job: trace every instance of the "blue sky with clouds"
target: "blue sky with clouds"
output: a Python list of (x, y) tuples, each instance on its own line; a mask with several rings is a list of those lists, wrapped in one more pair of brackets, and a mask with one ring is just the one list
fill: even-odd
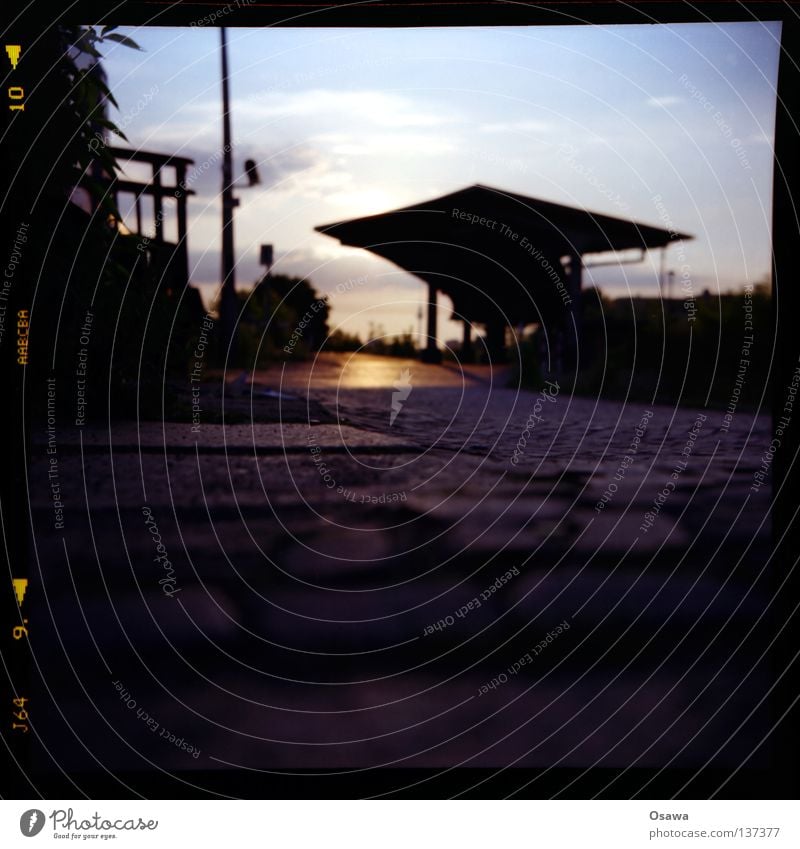
[[(477, 183), (691, 233), (696, 240), (668, 251), (667, 267), (690, 279), (694, 292), (724, 290), (762, 279), (769, 270), (773, 137), (780, 26), (769, 22), (662, 26), (386, 29), (228, 29), (235, 164), (239, 176), (246, 157), (258, 161), (263, 185), (240, 190), (236, 214), (237, 284), (248, 287), (259, 276), (259, 244), (274, 243), (279, 271), (308, 275), (319, 290), (332, 291), (342, 280), (368, 274), (369, 283), (333, 300), (333, 320), (363, 333), (371, 321), (392, 333), (414, 325), (424, 286), (391, 264), (314, 232), (315, 225), (395, 208)], [(143, 53), (108, 44), (104, 65), (121, 109), (111, 112), (135, 147), (193, 157), (189, 240), (193, 279), (208, 295), (219, 282), (220, 168), (221, 128), (219, 30), (192, 28), (120, 28), (142, 45)], [(657, 292), (658, 256), (641, 264), (601, 268), (587, 276), (610, 294)], [(441, 338), (458, 337), (458, 326), (445, 321)], [(442, 298), (442, 320), (449, 314), (447, 298)]]

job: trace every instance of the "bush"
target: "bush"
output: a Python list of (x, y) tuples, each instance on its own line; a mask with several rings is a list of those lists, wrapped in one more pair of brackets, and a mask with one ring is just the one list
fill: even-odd
[(327, 338), (323, 346), (324, 350), (334, 352), (354, 352), (359, 350), (364, 346), (358, 334), (353, 334), (337, 329)]
[[(745, 292), (741, 292), (713, 297), (706, 293), (694, 300), (694, 320), (682, 301), (668, 301), (657, 298), (607, 299), (599, 290), (590, 289), (585, 292), (579, 371), (574, 391), (585, 395), (656, 402), (724, 406), (729, 403), (739, 374), (745, 330)], [(751, 298), (754, 341), (740, 387), (739, 404), (753, 406), (759, 402), (768, 374), (773, 335), (771, 331), (771, 301), (768, 286), (761, 284), (754, 287)], [(523, 342), (521, 348), (523, 365), (521, 383), (534, 384), (540, 368), (538, 353), (541, 330), (537, 331)]]

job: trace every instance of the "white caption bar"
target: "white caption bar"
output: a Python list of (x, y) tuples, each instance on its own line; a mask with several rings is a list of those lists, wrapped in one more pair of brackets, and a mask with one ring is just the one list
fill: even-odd
[(437, 845), (470, 849), (533, 849), (540, 847), (670, 847), (797, 847), (800, 843), (797, 802), (659, 801), (219, 801), (52, 801), (0, 801), (0, 846), (15, 847), (89, 842), (117, 846), (190, 847), (324, 847), (328, 849), (410, 849)]

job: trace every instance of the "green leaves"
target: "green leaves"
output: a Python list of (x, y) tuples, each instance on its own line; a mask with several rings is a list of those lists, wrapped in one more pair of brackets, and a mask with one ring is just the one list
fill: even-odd
[(118, 104), (111, 91), (103, 80), (95, 75), (92, 75), (92, 82), (107, 98), (118, 110), (119, 108)]
[(75, 40), (74, 45), (79, 50), (99, 59), (101, 55), (95, 46), (99, 36), (91, 26), (81, 32)]
[[(103, 138), (103, 129), (128, 142), (127, 136), (115, 123), (107, 118), (104, 111), (106, 102), (119, 109), (118, 104), (103, 77), (99, 62), (102, 56), (98, 48), (107, 40), (137, 50), (142, 50), (137, 43), (128, 37), (114, 32), (116, 25), (105, 25), (98, 28), (92, 26), (86, 27), (64, 26), (59, 28), (64, 50), (59, 63), (59, 70), (68, 80), (70, 95), (63, 105), (64, 115), (69, 117), (71, 143), (67, 147), (67, 159), (77, 166), (73, 184), (80, 184), (89, 191), (100, 206), (119, 219), (119, 213), (114, 204), (113, 195), (109, 190), (109, 181), (115, 180), (122, 169)], [(75, 50), (96, 60), (90, 68), (82, 67)], [(99, 166), (107, 177), (99, 180), (89, 176)]]
[(123, 131), (113, 122), (102, 117), (94, 117), (93, 122), (110, 130), (114, 134), (128, 141), (127, 137)]
[(117, 25), (101, 27), (99, 34), (93, 26), (77, 31), (77, 37), (70, 38), (74, 47), (98, 59), (103, 57), (97, 48), (97, 45), (105, 41), (111, 41), (139, 51), (143, 50), (134, 40), (127, 36), (111, 31), (118, 28)]
[(136, 50), (141, 50), (138, 44), (127, 36), (114, 33), (104, 37), (107, 39), (119, 43)]

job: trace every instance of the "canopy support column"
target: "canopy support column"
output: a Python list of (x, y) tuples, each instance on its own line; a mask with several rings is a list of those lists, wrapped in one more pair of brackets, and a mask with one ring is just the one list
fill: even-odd
[(582, 270), (583, 266), (581, 254), (573, 251), (570, 256), (567, 288), (570, 300), (564, 342), (564, 348), (565, 368), (572, 370), (579, 366), (579, 345), (581, 337), (582, 319)]
[(427, 323), (427, 343), (421, 358), (423, 362), (437, 364), (441, 362), (442, 356), (437, 345), (437, 291), (435, 286), (429, 284)]
[(472, 327), (471, 322), (465, 318), (463, 321), (463, 337), (460, 356), (461, 361), (465, 363), (470, 363), (474, 362), (474, 352), (471, 333)]
[(507, 360), (507, 354), (505, 344), (505, 340), (507, 324), (502, 315), (493, 315), (486, 320), (486, 343), (488, 351), (489, 360), (491, 364), (505, 363)]

